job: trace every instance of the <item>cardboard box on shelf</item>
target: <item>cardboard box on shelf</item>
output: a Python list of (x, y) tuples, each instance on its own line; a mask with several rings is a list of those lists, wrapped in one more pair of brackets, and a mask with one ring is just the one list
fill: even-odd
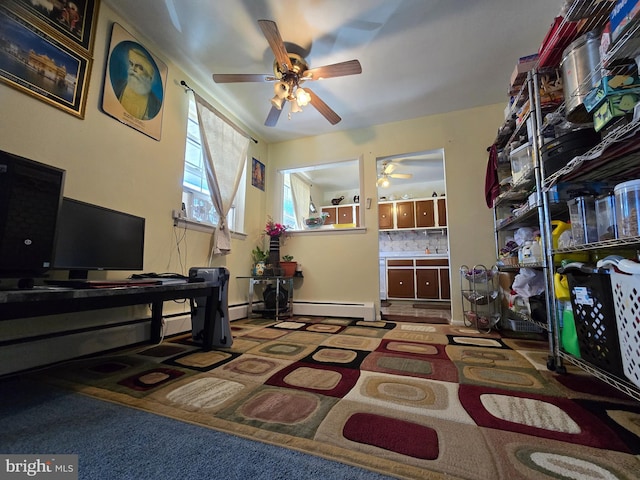
[(510, 86), (513, 90), (513, 88), (523, 84), (526, 79), (527, 74), (530, 70), (536, 66), (538, 59), (538, 54), (532, 54), (524, 57), (520, 57), (512, 73), (510, 80)]
[(501, 301), (503, 306), (508, 309), (511, 305), (513, 296), (512, 289), (512, 285), (516, 275), (516, 273), (512, 272), (499, 272), (499, 286)]

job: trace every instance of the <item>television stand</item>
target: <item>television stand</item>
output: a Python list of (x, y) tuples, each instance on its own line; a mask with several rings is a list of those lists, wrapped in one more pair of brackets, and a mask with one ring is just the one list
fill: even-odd
[(233, 342), (232, 337), (214, 338), (214, 332), (229, 331), (230, 326), (221, 324), (230, 320), (215, 315), (220, 303), (220, 285), (214, 282), (203, 282), (189, 283), (185, 282), (155, 285), (123, 286), (116, 288), (88, 288), (82, 289), (62, 288), (29, 289), (0, 291), (0, 320), (8, 320), (12, 319), (68, 313), (144, 304), (151, 304), (151, 343), (159, 343), (162, 336), (163, 302), (181, 299), (207, 298), (204, 319), (203, 346), (206, 351), (214, 347), (230, 347)]

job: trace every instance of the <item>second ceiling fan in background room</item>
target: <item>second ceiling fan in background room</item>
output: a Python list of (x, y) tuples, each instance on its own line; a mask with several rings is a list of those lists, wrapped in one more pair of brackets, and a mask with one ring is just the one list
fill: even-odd
[(265, 126), (275, 126), (286, 103), (289, 102), (291, 113), (300, 112), (302, 107), (310, 103), (314, 107), (333, 125), (341, 121), (341, 117), (313, 92), (310, 88), (300, 86), (307, 81), (357, 74), (363, 71), (358, 60), (351, 60), (330, 65), (310, 69), (302, 56), (295, 53), (288, 52), (275, 22), (268, 20), (258, 20), (258, 23), (274, 54), (274, 74), (213, 74), (213, 80), (217, 83), (258, 82), (274, 82), (274, 96), (271, 100), (272, 106), (265, 122)]
[(390, 182), (389, 181), (390, 178), (396, 178), (407, 179), (412, 178), (412, 174), (408, 173), (393, 173), (397, 167), (397, 164), (391, 161), (387, 161), (382, 164), (382, 167), (378, 175), (378, 179), (376, 183), (377, 187), (381, 187), (385, 188), (389, 186)]

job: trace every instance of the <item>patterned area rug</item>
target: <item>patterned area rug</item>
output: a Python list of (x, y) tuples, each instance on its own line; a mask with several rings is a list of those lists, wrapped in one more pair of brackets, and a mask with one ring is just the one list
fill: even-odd
[(638, 479), (640, 474), (640, 404), (571, 366), (567, 375), (560, 376), (546, 370), (547, 343), (528, 339), (503, 339), (497, 334), (481, 335), (468, 328), (445, 325), (364, 321), (340, 318), (297, 317), (289, 321), (250, 319), (233, 322), (234, 347), (205, 352), (185, 336), (132, 352), (85, 360), (35, 373), (38, 378), (94, 396), (163, 415), (355, 465), (399, 478), (416, 479), (454, 478), (471, 479)]

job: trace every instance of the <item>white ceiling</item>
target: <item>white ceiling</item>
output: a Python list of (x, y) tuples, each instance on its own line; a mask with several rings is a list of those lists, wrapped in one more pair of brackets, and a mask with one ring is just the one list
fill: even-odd
[[(142, 42), (149, 41), (159, 56), (169, 58), (198, 83), (192, 87), (205, 90), (257, 137), (271, 143), (340, 130), (362, 129), (370, 126), (507, 101), (508, 80), (518, 58), (536, 52), (562, 4), (561, 0), (136, 0), (102, 0), (135, 27), (134, 35)], [(291, 42), (309, 50), (306, 59), (311, 68), (356, 59), (362, 64), (362, 74), (310, 82), (306, 84), (343, 118), (334, 127), (310, 105), (289, 120), (284, 111), (275, 127), (264, 127), (274, 89), (271, 83), (214, 84), (212, 73), (272, 74), (273, 55), (257, 23), (260, 18), (275, 21), (285, 42)], [(167, 89), (181, 88), (177, 83), (167, 85)]]

